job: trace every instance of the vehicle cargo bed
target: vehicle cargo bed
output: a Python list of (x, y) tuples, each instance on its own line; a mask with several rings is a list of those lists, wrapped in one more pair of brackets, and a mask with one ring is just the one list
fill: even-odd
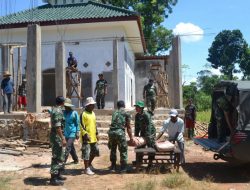
[(199, 138), (194, 138), (193, 140), (195, 144), (198, 144), (205, 148), (205, 149), (210, 150), (216, 152), (218, 151), (220, 147), (221, 147), (226, 143), (219, 143), (217, 139), (200, 138)]

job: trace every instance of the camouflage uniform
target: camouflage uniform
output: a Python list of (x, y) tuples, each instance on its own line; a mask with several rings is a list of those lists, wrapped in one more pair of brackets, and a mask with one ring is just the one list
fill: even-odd
[(96, 99), (98, 109), (100, 109), (101, 106), (102, 110), (105, 106), (105, 89), (107, 86), (107, 81), (104, 79), (100, 80), (99, 79), (96, 83), (96, 88), (97, 92)]
[(155, 146), (156, 134), (156, 130), (152, 121), (151, 115), (146, 111), (142, 111), (144, 112), (141, 114), (137, 113), (135, 117), (135, 136), (145, 137), (147, 144), (148, 147), (153, 147)]
[(59, 170), (62, 169), (63, 169), (64, 155), (64, 150), (62, 145), (62, 141), (61, 137), (57, 134), (57, 128), (60, 127), (64, 126), (64, 120), (63, 113), (61, 107), (57, 106), (53, 108), (52, 107), (51, 116), (51, 124), (50, 141), (52, 149), (52, 155), (51, 168), (50, 172), (52, 175), (56, 175), (59, 174)]
[(224, 95), (216, 100), (217, 106), (215, 108), (215, 114), (217, 130), (217, 138), (219, 142), (222, 142), (226, 140), (226, 136), (227, 136), (229, 131), (225, 120), (224, 111), (226, 112), (230, 112), (232, 107), (230, 103), (226, 98)]
[(128, 156), (127, 152), (128, 148), (127, 145), (125, 129), (126, 125), (130, 123), (131, 118), (129, 113), (125, 112), (126, 111), (122, 108), (118, 109), (120, 110), (115, 111), (112, 115), (112, 121), (110, 129), (108, 133), (109, 137), (109, 141), (108, 144), (110, 151), (111, 149), (110, 156), (110, 160), (113, 164), (116, 163), (116, 159), (117, 159), (116, 155), (116, 151), (117, 147), (117, 145), (120, 153), (120, 161), (121, 165), (125, 165), (127, 164)]
[[(144, 86), (143, 95), (145, 96), (146, 100), (146, 104), (148, 111), (153, 112), (154, 112), (154, 110), (156, 106), (156, 99), (157, 91), (156, 86), (149, 84), (148, 84)], [(146, 92), (146, 97), (145, 95)]]

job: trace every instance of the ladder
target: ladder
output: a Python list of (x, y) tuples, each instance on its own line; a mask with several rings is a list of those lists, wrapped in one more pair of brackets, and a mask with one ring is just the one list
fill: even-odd
[(169, 108), (170, 107), (168, 97), (168, 78), (167, 74), (162, 68), (161, 64), (157, 63), (153, 63), (155, 64), (151, 64), (150, 69), (150, 78), (154, 79), (154, 80), (156, 83), (158, 88), (157, 89), (157, 95), (158, 93), (157, 100), (157, 107), (165, 107)]
[(70, 68), (66, 68), (66, 97), (71, 99), (76, 98), (78, 101), (78, 107), (81, 107), (81, 103), (83, 98), (82, 95), (82, 91), (81, 84), (82, 86), (81, 77), (81, 72), (77, 70), (74, 70)]

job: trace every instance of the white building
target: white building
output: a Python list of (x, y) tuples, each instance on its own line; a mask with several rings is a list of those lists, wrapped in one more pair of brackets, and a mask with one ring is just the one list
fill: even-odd
[[(129, 107), (135, 103), (135, 76), (134, 74), (135, 60), (136, 55), (143, 55), (146, 50), (145, 45), (140, 18), (137, 13), (127, 10), (109, 5), (100, 4), (92, 1), (80, 0), (43, 0), (49, 4), (32, 9), (5, 16), (0, 18), (0, 44), (2, 48), (1, 71), (8, 69), (12, 72), (13, 68), (10, 57), (3, 56), (7, 44), (27, 44), (27, 25), (34, 23), (41, 25), (42, 43), (42, 100), (42, 105), (50, 105), (54, 103), (55, 93), (55, 79), (54, 75), (55, 61), (55, 44), (60, 41), (65, 42), (66, 52), (65, 60), (67, 60), (68, 52), (72, 51), (78, 62), (78, 68), (82, 73), (84, 97), (94, 96), (94, 92), (95, 84), (98, 79), (98, 74), (103, 73), (105, 78), (108, 82), (108, 94), (106, 98), (106, 108), (113, 108), (112, 77), (113, 65), (114, 55), (113, 57), (114, 40), (118, 39), (117, 57), (118, 61), (118, 84), (119, 88), (118, 99), (125, 100), (126, 106)], [(22, 66), (25, 67), (26, 63), (26, 48), (22, 47)], [(14, 49), (14, 65), (17, 65), (17, 49)], [(14, 74), (16, 71), (17, 66), (14, 66)]]

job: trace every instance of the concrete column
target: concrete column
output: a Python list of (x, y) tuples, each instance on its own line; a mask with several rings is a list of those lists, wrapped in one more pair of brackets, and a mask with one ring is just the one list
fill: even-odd
[(37, 113), (41, 112), (41, 95), (42, 97), (41, 90), (41, 29), (39, 25), (34, 24), (28, 26), (27, 35), (27, 64), (26, 68), (27, 84), (27, 111), (30, 112)]
[(178, 109), (181, 108), (183, 108), (183, 101), (182, 84), (182, 79), (181, 64), (182, 66), (181, 57), (181, 41), (179, 36), (178, 36), (174, 38), (172, 44), (173, 62), (173, 80), (175, 84), (173, 89), (175, 94), (175, 102), (174, 107)]
[(56, 93), (56, 97), (59, 96), (67, 97), (66, 96), (66, 82), (65, 59), (65, 47), (64, 42), (58, 42), (56, 45), (55, 52), (56, 50), (55, 63), (55, 81)]
[(2, 67), (2, 72), (9, 70), (10, 73), (12, 71), (8, 69), (10, 69), (9, 67), (10, 55), (9, 46), (7, 45), (2, 45), (1, 49), (1, 53), (2, 57), (1, 58), (2, 65), (1, 69)]
[(113, 70), (112, 77), (113, 89), (113, 93), (114, 107), (116, 110), (117, 106), (117, 103), (119, 95), (119, 90), (118, 73), (118, 40), (116, 39), (114, 40), (113, 41)]

